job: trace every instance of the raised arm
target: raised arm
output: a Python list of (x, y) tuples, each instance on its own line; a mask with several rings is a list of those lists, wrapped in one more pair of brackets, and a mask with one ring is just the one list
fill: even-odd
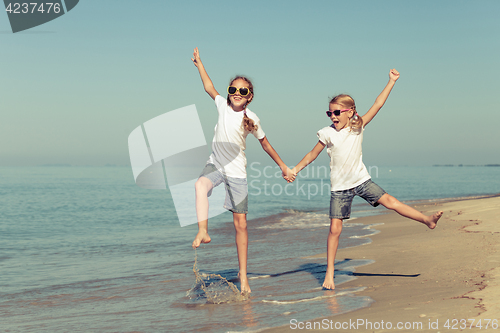
[(193, 58), (191, 58), (191, 59), (196, 67), (198, 68), (201, 79), (205, 90), (211, 97), (213, 100), (219, 94), (216, 90), (201, 61), (198, 48), (197, 47), (194, 49)]
[(294, 175), (296, 175), (304, 168), (315, 160), (324, 148), (325, 144), (320, 141), (318, 141), (318, 142), (310, 152), (306, 154), (302, 160), (291, 170)]
[(375, 116), (385, 103), (395, 83), (398, 79), (400, 75), (396, 69), (391, 69), (389, 75), (389, 81), (372, 106), (365, 115), (362, 116), (363, 122), (363, 126), (366, 126)]
[(259, 139), (259, 143), (260, 142), (262, 147), (275, 162), (280, 168), (281, 169), (283, 178), (289, 182), (291, 182), (295, 179), (295, 175), (293, 175), (291, 171), (288, 167), (282, 160), (278, 154), (274, 149), (266, 137)]

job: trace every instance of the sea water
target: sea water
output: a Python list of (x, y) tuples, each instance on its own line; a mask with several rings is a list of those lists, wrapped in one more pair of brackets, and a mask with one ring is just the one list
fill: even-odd
[[(180, 228), (168, 190), (144, 190), (134, 184), (131, 169), (124, 167), (48, 167), (0, 168), (0, 332), (192, 332), (201, 330), (213, 332), (248, 332), (287, 324), (293, 319), (300, 321), (338, 314), (368, 306), (374, 301), (363, 295), (363, 288), (343, 288), (343, 282), (353, 279), (356, 267), (371, 264), (371, 260), (343, 260), (336, 264), (335, 280), (337, 289), (333, 291), (322, 290), (321, 286), (326, 269), (326, 259), (310, 257), (325, 252), (328, 228), (329, 180), (320, 167), (290, 184), (280, 179), (275, 169), (261, 165), (251, 165), (248, 169), (249, 193), (249, 276), (252, 293), (247, 299), (229, 299), (220, 303), (211, 301), (202, 291), (190, 292), (197, 286), (193, 269), (195, 254), (190, 245), (197, 231), (196, 225)], [(500, 193), (500, 167), (379, 167), (370, 169), (373, 179), (387, 191), (401, 200), (412, 202), (422, 200), (488, 195)], [(197, 251), (197, 268), (202, 276), (218, 275), (239, 288), (237, 277), (238, 268), (231, 214), (225, 213), (210, 221), (211, 244), (202, 244)], [(346, 222), (339, 247), (359, 246), (370, 242), (369, 236), (376, 232), (376, 227), (356, 223), (355, 217), (381, 213), (383, 208), (375, 209), (355, 198), (352, 219)]]

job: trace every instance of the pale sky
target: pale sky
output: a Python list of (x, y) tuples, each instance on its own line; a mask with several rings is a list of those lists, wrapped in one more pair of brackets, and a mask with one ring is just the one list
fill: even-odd
[[(366, 112), (387, 82), (389, 70), (394, 67), (402, 74), (386, 104), (366, 130), (363, 148), (365, 165), (500, 164), (499, 98), (500, 55), (500, 1), (242, 1), (180, 1), (82, 0), (73, 10), (57, 19), (24, 32), (12, 34), (6, 12), (0, 14), (0, 166), (55, 164), (88, 165), (129, 165), (127, 138), (131, 131), (146, 121), (164, 113), (192, 104), (196, 104), (207, 142), (211, 142), (217, 117), (216, 109), (211, 99), (204, 91), (196, 68), (190, 60), (194, 47), (199, 47), (201, 58), (218, 91), (224, 93), (231, 76), (242, 73), (254, 81), (255, 97), (249, 108), (260, 117), (268, 139), (287, 164), (294, 165), (317, 143), (316, 131), (332, 123), (325, 115), (330, 97), (339, 93), (349, 93), (354, 97), (359, 113)], [(273, 164), (254, 137), (248, 136), (247, 160)], [(327, 164), (328, 156), (323, 152), (319, 158)]]

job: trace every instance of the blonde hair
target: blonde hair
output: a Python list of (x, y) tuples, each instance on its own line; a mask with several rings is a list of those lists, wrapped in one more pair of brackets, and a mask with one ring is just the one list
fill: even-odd
[(349, 125), (351, 129), (358, 130), (363, 126), (363, 119), (357, 114), (356, 107), (355, 103), (352, 97), (346, 94), (341, 94), (336, 96), (331, 99), (330, 104), (338, 104), (353, 111), (353, 115), (350, 119), (349, 121)]
[[(254, 92), (253, 85), (251, 81), (247, 77), (238, 75), (231, 80), (229, 85), (232, 86), (233, 82), (239, 79), (243, 80), (248, 84), (248, 88), (251, 94), (252, 98), (248, 100), (248, 101), (244, 106), (244, 111), (243, 109), (244, 114), (243, 118), (242, 125), (244, 129), (250, 132), (256, 131), (258, 127), (259, 126), (255, 125), (254, 120), (253, 120), (247, 116), (246, 109), (247, 105), (253, 100)], [(230, 99), (228, 94), (227, 99), (227, 105), (231, 105)]]

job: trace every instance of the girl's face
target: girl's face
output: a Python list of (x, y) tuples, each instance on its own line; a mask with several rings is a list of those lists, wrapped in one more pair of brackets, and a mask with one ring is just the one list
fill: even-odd
[(348, 108), (340, 104), (333, 103), (329, 105), (329, 109), (332, 113), (330, 118), (332, 121), (334, 125), (336, 130), (339, 131), (343, 129), (348, 126), (350, 118), (353, 116), (353, 111), (351, 108), (349, 111), (345, 111), (341, 112), (339, 116), (335, 116), (333, 112), (334, 110), (344, 110)]
[[(235, 94), (229, 96), (230, 101), (232, 109), (235, 111), (243, 111), (246, 104), (250, 103), (253, 97), (253, 96), (252, 92), (245, 96), (241, 96), (238, 89)], [(248, 84), (245, 80), (241, 79), (237, 79), (231, 83), (231, 86), (238, 88), (249, 88)]]

